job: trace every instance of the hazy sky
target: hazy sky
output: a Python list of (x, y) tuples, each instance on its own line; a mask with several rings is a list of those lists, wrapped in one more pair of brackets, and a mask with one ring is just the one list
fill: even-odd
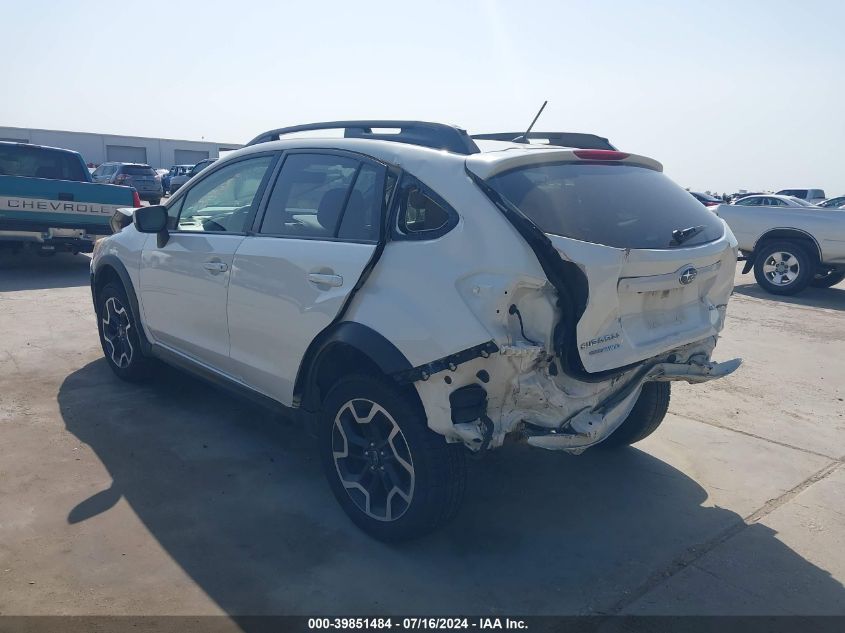
[(162, 137), (244, 142), (265, 129), (304, 122), (352, 118), (409, 118), (457, 123), (472, 132), (516, 130), (526, 127), (544, 99), (550, 102), (536, 129), (593, 132), (607, 137), (620, 148), (659, 159), (674, 180), (695, 190), (777, 189), (787, 187), (823, 187), (831, 195), (845, 192), (845, 0), (620, 2), (519, 1), (385, 2), (314, 0), (267, 2), (80, 2), (0, 0), (4, 50), (0, 62), (0, 125), (49, 128)]

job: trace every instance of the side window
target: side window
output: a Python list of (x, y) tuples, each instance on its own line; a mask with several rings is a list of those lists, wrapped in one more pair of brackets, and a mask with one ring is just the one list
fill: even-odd
[(785, 202), (779, 199), (775, 198), (769, 198), (769, 204), (772, 206), (788, 206)]
[(222, 232), (241, 232), (245, 230), (247, 221), (257, 203), (257, 194), (269, 166), (273, 161), (273, 156), (262, 156), (238, 161), (225, 166), (193, 185), (184, 197), (176, 228), (181, 231)]
[(745, 206), (759, 206), (759, 198), (745, 198), (740, 200), (735, 204)]
[(398, 227), (400, 232), (405, 235), (418, 235), (423, 236), (437, 232), (447, 227), (451, 219), (449, 212), (439, 203), (417, 186), (410, 186), (403, 194), (398, 217)]
[(352, 189), (361, 164), (357, 160), (340, 156), (303, 153), (290, 155), (286, 158), (272, 191), (259, 232), (264, 234), (295, 237), (332, 238), (336, 236), (340, 219), (348, 199), (355, 207), (355, 215), (363, 219), (366, 205), (364, 191)]
[[(384, 180), (385, 169), (371, 164), (364, 164), (359, 170), (343, 214), (337, 236), (341, 239), (360, 241), (378, 241), (380, 230), (382, 211), (389, 196)], [(396, 177), (391, 175), (394, 184)]]

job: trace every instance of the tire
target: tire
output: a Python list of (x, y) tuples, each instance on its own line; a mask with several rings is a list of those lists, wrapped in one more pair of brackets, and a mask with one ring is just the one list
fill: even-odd
[(375, 376), (352, 375), (338, 381), (325, 396), (319, 416), (318, 443), (324, 471), (336, 499), (352, 521), (370, 536), (383, 541), (399, 541), (420, 537), (441, 527), (456, 515), (463, 498), (466, 482), (465, 448), (459, 444), (451, 444), (428, 428), (424, 412), (395, 386)]
[(788, 241), (773, 241), (764, 244), (760, 249), (755, 259), (754, 272), (757, 283), (767, 292), (778, 295), (793, 295), (805, 289), (813, 279), (816, 263), (807, 251), (806, 247), (796, 242)]
[(114, 373), (121, 379), (131, 382), (139, 382), (149, 377), (154, 361), (143, 354), (138, 333), (138, 321), (132, 313), (130, 304), (123, 286), (109, 282), (98, 294), (97, 318), (101, 344), (106, 360)]
[(159, 198), (154, 198), (156, 199), (152, 199), (149, 201), (150, 205), (159, 205), (161, 201), (161, 199)]
[(836, 285), (845, 280), (845, 271), (833, 271), (826, 274), (816, 274), (810, 284), (812, 287), (819, 288), (829, 288)]
[(616, 448), (633, 444), (643, 440), (655, 431), (663, 421), (668, 410), (671, 390), (669, 382), (648, 382), (643, 386), (640, 396), (625, 421), (606, 439), (599, 446), (606, 448)]

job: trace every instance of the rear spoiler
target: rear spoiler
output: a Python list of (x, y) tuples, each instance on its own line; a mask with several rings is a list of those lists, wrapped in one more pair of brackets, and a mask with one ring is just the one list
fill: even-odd
[(529, 144), (531, 139), (546, 140), (549, 145), (582, 149), (596, 149), (617, 150), (606, 138), (591, 134), (564, 132), (502, 132), (498, 133), (480, 134), (470, 136), (474, 140), (490, 140)]

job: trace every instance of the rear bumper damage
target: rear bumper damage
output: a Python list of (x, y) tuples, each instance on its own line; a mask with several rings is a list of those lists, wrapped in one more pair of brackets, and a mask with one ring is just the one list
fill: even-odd
[(740, 366), (741, 358), (719, 363), (709, 360), (717, 339), (713, 338), (674, 349), (644, 364), (601, 382), (582, 382), (560, 372), (553, 357), (540, 345), (502, 346), (496, 353), (474, 356), (459, 364), (451, 363), (434, 372), (406, 378), (415, 385), (425, 408), (430, 427), (451, 442), (462, 442), (471, 450), (476, 452), (501, 446), (507, 436), (524, 441), (533, 446), (577, 454), (609, 437), (626, 419), (646, 383), (654, 381), (679, 381), (699, 383), (727, 376)]
[(686, 363), (659, 363), (650, 367), (639, 379), (634, 379), (618, 392), (614, 393), (605, 401), (592, 408), (586, 408), (562, 422), (558, 428), (548, 429), (525, 429), (525, 438), (528, 444), (552, 450), (561, 450), (576, 453), (599, 443), (608, 437), (619, 427), (629, 414), (637, 400), (644, 384), (650, 381), (685, 381), (689, 383), (699, 383), (727, 376), (738, 368), (742, 359), (735, 359), (720, 363), (710, 362), (703, 358), (692, 358)]

